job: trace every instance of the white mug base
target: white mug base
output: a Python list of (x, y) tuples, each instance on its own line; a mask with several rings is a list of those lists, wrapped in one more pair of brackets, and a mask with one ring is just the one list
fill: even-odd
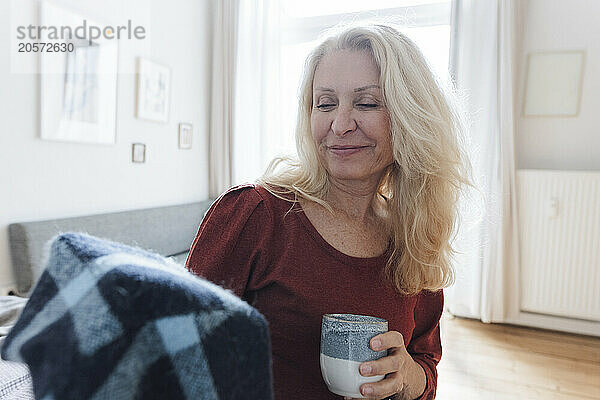
[(330, 391), (341, 396), (346, 396), (356, 398), (365, 398), (360, 392), (361, 384), (377, 382), (386, 377), (383, 375), (368, 377), (360, 376), (359, 369), (361, 362), (339, 359), (320, 354), (320, 360), (322, 376)]

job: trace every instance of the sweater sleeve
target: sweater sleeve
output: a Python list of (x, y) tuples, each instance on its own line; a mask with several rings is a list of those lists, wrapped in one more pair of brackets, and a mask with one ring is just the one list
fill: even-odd
[(423, 393), (418, 399), (421, 400), (431, 400), (435, 398), (437, 383), (437, 367), (442, 355), (442, 351), (440, 337), (440, 327), (439, 323), (443, 310), (444, 298), (442, 290), (434, 292), (423, 291), (418, 297), (414, 311), (415, 329), (407, 350), (416, 362), (422, 366), (426, 376), (426, 386)]
[(267, 265), (266, 254), (269, 245), (268, 241), (272, 227), (270, 213), (260, 195), (253, 185), (246, 184), (233, 187), (220, 196), (211, 206), (205, 215), (190, 249), (186, 262), (186, 267), (189, 271), (231, 291), (239, 297), (244, 299), (246, 291), (252, 287), (253, 275), (260, 270), (264, 271)]

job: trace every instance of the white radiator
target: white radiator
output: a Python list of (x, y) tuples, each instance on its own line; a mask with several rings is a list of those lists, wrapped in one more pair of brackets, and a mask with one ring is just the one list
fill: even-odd
[(517, 170), (517, 178), (520, 260), (521, 311), (545, 314), (595, 321), (600, 321), (600, 172), (555, 171), (537, 170)]

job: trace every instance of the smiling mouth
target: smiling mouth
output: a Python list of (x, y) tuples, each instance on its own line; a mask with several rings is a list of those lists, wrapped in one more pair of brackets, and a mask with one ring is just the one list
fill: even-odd
[(363, 146), (329, 146), (328, 148), (331, 150), (342, 150), (357, 149), (369, 147), (371, 146)]
[(346, 156), (359, 152), (364, 149), (371, 147), (372, 146), (330, 146), (332, 147), (328, 147), (328, 150), (334, 154), (340, 156)]

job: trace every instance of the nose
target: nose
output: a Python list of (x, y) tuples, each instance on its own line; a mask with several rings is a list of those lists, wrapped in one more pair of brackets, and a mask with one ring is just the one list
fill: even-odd
[(332, 123), (332, 130), (334, 134), (342, 136), (346, 134), (355, 130), (357, 126), (356, 122), (352, 115), (350, 110), (338, 109), (335, 117)]

